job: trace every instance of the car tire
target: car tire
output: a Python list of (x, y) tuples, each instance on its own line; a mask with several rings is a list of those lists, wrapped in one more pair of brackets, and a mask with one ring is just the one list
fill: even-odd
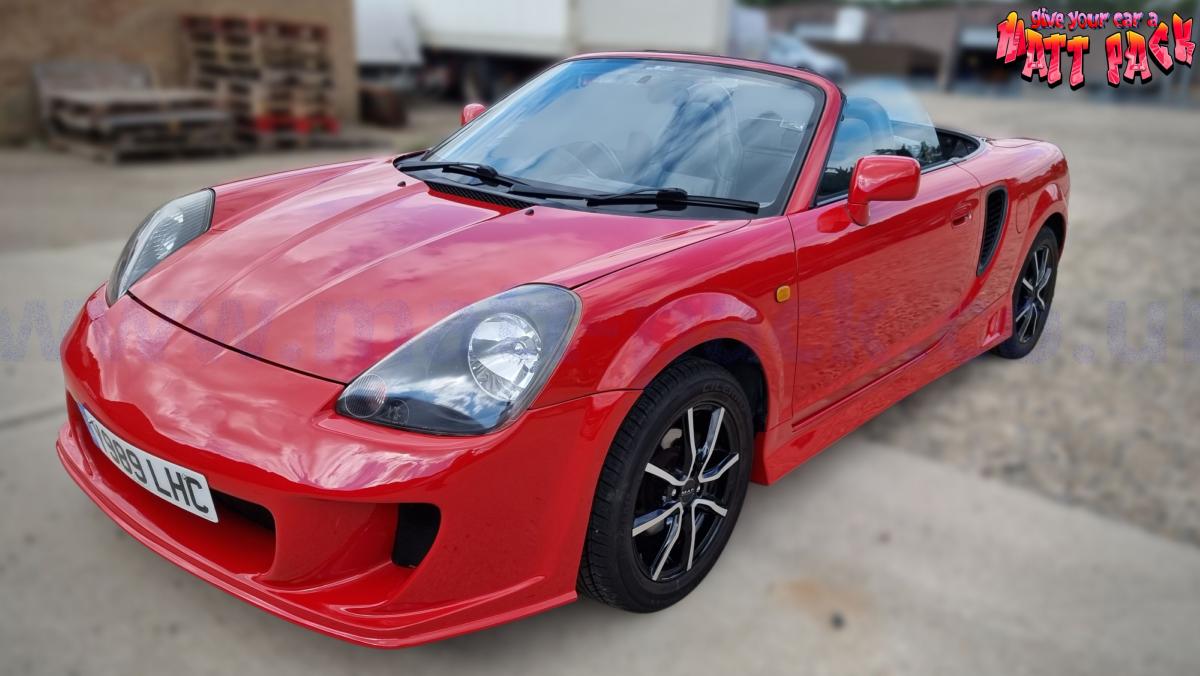
[(1044, 330), (1050, 310), (1058, 273), (1059, 249), (1057, 238), (1049, 228), (1043, 228), (1036, 237), (1020, 269), (1013, 291), (1013, 335), (992, 349), (995, 354), (1006, 359), (1020, 359), (1029, 354), (1036, 346)]
[[(580, 593), (612, 606), (635, 612), (652, 612), (671, 606), (692, 591), (710, 571), (728, 541), (740, 513), (748, 485), (753, 454), (753, 426), (749, 401), (733, 374), (714, 363), (691, 357), (675, 362), (649, 384), (623, 422), (611, 446), (600, 475), (584, 545), (577, 584)], [(693, 432), (694, 443), (689, 441), (689, 429)]]

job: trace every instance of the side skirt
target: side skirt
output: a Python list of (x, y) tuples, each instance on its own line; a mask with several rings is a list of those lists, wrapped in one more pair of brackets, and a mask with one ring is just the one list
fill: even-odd
[(886, 375), (841, 400), (802, 420), (779, 425), (766, 432), (763, 452), (755, 466), (752, 478), (756, 483), (771, 484), (904, 398), (957, 367), (973, 359), (1009, 337), (1012, 330), (1010, 298), (1004, 297), (972, 319), (946, 334), (938, 343)]

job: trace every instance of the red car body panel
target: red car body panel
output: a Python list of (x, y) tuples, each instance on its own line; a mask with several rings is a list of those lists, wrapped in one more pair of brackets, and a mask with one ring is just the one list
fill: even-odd
[[(69, 418), (58, 439), (58, 453), (72, 477), (121, 526), (160, 554), (236, 596), (302, 625), (369, 646), (402, 647), (494, 625), (570, 601), (598, 473), (616, 430), (642, 390), (671, 360), (713, 340), (751, 350), (761, 366), (766, 412), (756, 440), (754, 480), (770, 483), (906, 395), (1011, 335), (1011, 294), (1018, 267), (1041, 225), (1056, 218), (1065, 237), (1068, 179), (1061, 151), (1038, 141), (984, 141), (974, 155), (924, 170), (916, 200), (871, 204), (871, 226), (852, 224), (845, 199), (814, 207), (814, 194), (840, 113), (841, 92), (821, 77), (781, 67), (714, 57), (630, 53), (619, 55), (707, 62), (760, 69), (804, 79), (825, 92), (826, 103), (785, 214), (748, 220), (703, 221), (625, 216), (535, 206), (531, 213), (440, 194), (383, 161), (370, 160), (298, 171), (218, 186), (212, 230), (162, 262), (110, 308), (101, 289), (89, 299), (62, 344)], [(564, 357), (531, 408), (507, 428), (478, 437), (440, 437), (391, 429), (339, 416), (333, 408), (344, 384), (414, 334), (459, 308), (521, 283), (536, 281), (572, 286), (582, 301), (582, 316)], [(265, 507), (275, 519), (270, 531), (230, 510), (214, 525), (150, 495), (117, 470), (87, 435), (76, 402), (127, 442), (207, 476), (212, 490)], [(442, 513), (436, 541), (416, 568), (397, 567), (389, 558), (397, 527), (397, 504), (434, 503)], [(977, 275), (985, 196), (997, 184), (1007, 187), (1010, 206), (996, 254)], [(401, 305), (362, 306), (372, 298), (401, 299)]]
[[(266, 185), (259, 181), (216, 187), (217, 203), (245, 204), (247, 191), (264, 202), (247, 213), (229, 213), (224, 206), (214, 215), (215, 228), (163, 262), (137, 283), (134, 295), (172, 321), (236, 349), (297, 370), (345, 384), (412, 337), (454, 311), (522, 283), (541, 281), (573, 286), (639, 260), (736, 228), (746, 221), (701, 221), (661, 218), (614, 219), (610, 214), (540, 208), (526, 211), (432, 195), (427, 185), (410, 176), (404, 188), (390, 157), (319, 172), (302, 172), (293, 180), (285, 174)], [(520, 265), (514, 265), (510, 251), (521, 251)]]
[[(330, 408), (341, 386), (274, 366), (217, 345), (167, 322), (132, 299), (107, 308), (102, 292), (92, 296), (64, 341), (62, 356), (70, 398), (95, 414), (121, 439), (206, 475), (212, 489), (268, 508), (276, 521), (273, 533), (226, 509), (219, 523), (206, 522), (152, 495), (123, 474), (92, 441), (73, 402), (57, 444), (69, 473), (110, 516), (155, 551), (220, 587), (295, 622), (359, 643), (392, 647), (427, 641), (518, 617), (574, 599), (575, 570), (562, 562), (580, 549), (602, 455), (593, 448), (607, 444), (638, 393), (633, 391), (606, 392), (534, 410), (500, 432), (468, 439), (405, 433), (335, 415)], [(397, 529), (395, 503), (435, 503), (443, 516), (435, 545), (417, 569), (398, 567), (388, 559)], [(529, 490), (512, 490), (513, 482), (498, 477), (517, 477)]]

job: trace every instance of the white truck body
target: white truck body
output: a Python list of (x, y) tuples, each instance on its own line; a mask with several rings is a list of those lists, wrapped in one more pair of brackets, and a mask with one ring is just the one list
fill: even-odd
[(357, 63), (367, 65), (418, 66), (422, 63), (421, 46), (414, 22), (412, 3), (408, 0), (354, 0), (356, 50)]
[(551, 60), (582, 52), (595, 51), (657, 49), (728, 54), (738, 41), (731, 36), (735, 6), (733, 0), (504, 0), (409, 0), (421, 43), (428, 48), (469, 53), (541, 58)]

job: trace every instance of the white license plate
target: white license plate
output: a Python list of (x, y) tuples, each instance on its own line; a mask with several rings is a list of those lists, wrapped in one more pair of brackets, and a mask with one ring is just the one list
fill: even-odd
[(148, 491), (169, 502), (200, 517), (215, 523), (218, 519), (206, 478), (201, 474), (154, 456), (125, 442), (105, 427), (81, 405), (78, 406), (93, 441), (120, 470)]

